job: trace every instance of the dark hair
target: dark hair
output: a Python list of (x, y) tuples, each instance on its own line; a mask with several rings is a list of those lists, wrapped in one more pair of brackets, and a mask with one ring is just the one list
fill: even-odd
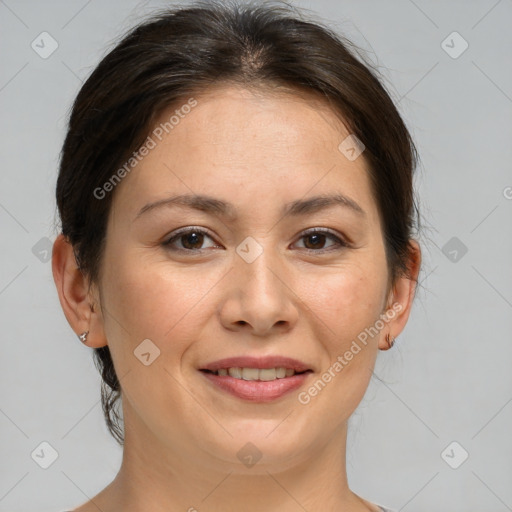
[[(94, 194), (146, 139), (152, 125), (164, 110), (195, 93), (205, 91), (212, 85), (229, 83), (262, 90), (279, 86), (320, 95), (337, 113), (342, 121), (365, 146), (364, 155), (382, 223), (390, 282), (402, 275), (409, 276), (408, 263), (412, 230), (420, 224), (413, 189), (413, 174), (418, 156), (413, 141), (392, 100), (379, 80), (372, 66), (356, 57), (358, 47), (320, 22), (307, 21), (296, 8), (284, 2), (247, 3), (227, 2), (197, 2), (193, 4), (165, 10), (131, 30), (110, 53), (105, 56), (81, 88), (72, 107), (67, 134), (62, 150), (56, 197), (63, 233), (73, 247), (78, 265), (91, 284), (99, 282), (108, 219), (113, 192), (100, 199)], [(120, 444), (124, 444), (124, 435), (115, 406), (121, 392), (108, 345), (94, 350), (95, 363), (102, 376), (102, 406), (110, 433)]]

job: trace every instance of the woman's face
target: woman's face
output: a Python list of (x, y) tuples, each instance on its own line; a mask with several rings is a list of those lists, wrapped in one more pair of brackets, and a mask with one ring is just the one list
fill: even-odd
[[(143, 440), (145, 453), (166, 448), (176, 457), (201, 457), (202, 463), (242, 469), (242, 455), (262, 457), (253, 472), (267, 463), (283, 466), (307, 459), (344, 431), (345, 422), (365, 394), (379, 345), (387, 332), (397, 337), (408, 315), (401, 315), (355, 349), (365, 329), (373, 327), (396, 298), (388, 295), (388, 272), (378, 212), (363, 158), (337, 148), (349, 134), (327, 106), (304, 96), (260, 93), (225, 86), (196, 97), (192, 109), (175, 107), (161, 116), (163, 124), (178, 110), (178, 117), (151, 136), (154, 144), (116, 188), (109, 222), (98, 297), (102, 310), (99, 328), (109, 346), (122, 387), (126, 438)], [(300, 361), (309, 371), (301, 376), (258, 382), (204, 372), (205, 367), (225, 358), (280, 356)], [(317, 196), (343, 196), (359, 206), (332, 201), (309, 201)], [(245, 378), (274, 378), (281, 373), (246, 371)], [(286, 367), (286, 362), (255, 362), (240, 365)], [(308, 392), (330, 367), (331, 380)], [(188, 197), (187, 201), (147, 205), (178, 196)], [(210, 201), (193, 203), (195, 196), (207, 196)], [(351, 361), (343, 355), (352, 350)], [(343, 359), (342, 369), (334, 363)]]

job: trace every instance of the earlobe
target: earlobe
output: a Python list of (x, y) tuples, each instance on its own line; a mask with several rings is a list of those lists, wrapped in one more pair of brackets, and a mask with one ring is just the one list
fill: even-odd
[(387, 350), (391, 348), (395, 340), (404, 329), (410, 314), (416, 290), (417, 281), (421, 265), (421, 250), (417, 241), (411, 239), (409, 242), (409, 248), (408, 275), (400, 277), (395, 284), (392, 289), (386, 313), (388, 318), (387, 326), (384, 331), (384, 335), (379, 338), (379, 349), (383, 350)]
[[(99, 347), (106, 345), (103, 329), (97, 319), (98, 313), (94, 307), (92, 298), (89, 291), (89, 281), (78, 267), (72, 245), (63, 234), (59, 234), (53, 244), (52, 259), (52, 271), (60, 303), (67, 320), (73, 330), (82, 342), (86, 343), (88, 346)], [(85, 332), (89, 334), (81, 337)]]

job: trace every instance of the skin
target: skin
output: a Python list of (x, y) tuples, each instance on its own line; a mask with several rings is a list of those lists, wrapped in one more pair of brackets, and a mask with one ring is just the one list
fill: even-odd
[[(89, 290), (87, 278), (77, 269), (70, 244), (60, 235), (54, 243), (53, 272), (63, 311), (76, 334), (89, 330), (88, 347), (109, 346), (120, 381), (126, 432), (122, 466), (112, 484), (75, 511), (208, 511), (283, 512), (331, 510), (358, 512), (379, 509), (349, 490), (345, 466), (347, 421), (366, 391), (378, 351), (388, 348), (384, 335), (399, 336), (410, 314), (421, 258), (418, 243), (411, 241), (410, 271), (412, 279), (401, 278), (390, 288), (379, 213), (372, 193), (363, 155), (351, 162), (337, 148), (349, 133), (330, 107), (314, 96), (273, 91), (255, 93), (239, 87), (224, 85), (195, 96), (199, 104), (117, 185), (110, 214), (100, 282)], [(197, 369), (209, 362), (229, 356), (279, 354), (302, 360), (315, 369), (299, 392), (307, 388), (345, 352), (362, 331), (376, 322), (386, 309), (397, 303), (403, 308), (306, 406), (297, 401), (298, 390), (270, 403), (253, 403), (229, 395), (210, 384)], [(134, 220), (143, 205), (175, 194), (206, 194), (231, 203), (237, 214), (236, 220), (176, 206), (150, 210)], [(281, 209), (287, 202), (335, 192), (351, 197), (365, 212), (364, 217), (340, 205), (298, 217), (282, 216)], [(250, 264), (236, 253), (236, 248), (248, 235), (256, 239), (264, 252)], [(146, 367), (133, 353), (144, 339), (149, 339), (160, 349), (160, 356)], [(179, 236), (171, 248), (162, 245), (177, 229), (189, 226), (201, 227), (209, 233), (195, 241)], [(245, 443), (252, 442), (263, 456), (253, 467), (246, 467), (236, 456)], [(309, 228), (331, 229), (351, 244), (340, 247), (329, 234), (319, 240), (302, 235)], [(161, 117), (168, 119), (176, 106)]]

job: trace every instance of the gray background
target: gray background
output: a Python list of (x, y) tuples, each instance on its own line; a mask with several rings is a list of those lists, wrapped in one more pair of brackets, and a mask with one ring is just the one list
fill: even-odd
[[(389, 88), (417, 143), (422, 159), (415, 181), (426, 226), (422, 239), (424, 263), (420, 287), (410, 321), (393, 350), (379, 354), (375, 375), (364, 400), (352, 420), (347, 461), (351, 487), (366, 498), (404, 512), (465, 511), (498, 512), (512, 510), (512, 345), (511, 341), (512, 309), (512, 131), (511, 0), (439, 1), (428, 0), (356, 1), (295, 2), (312, 10), (363, 48), (384, 74)], [(119, 35), (162, 2), (78, 0), (49, 2), (0, 0), (0, 106), (1, 110), (0, 239), (1, 404), (0, 511), (56, 512), (78, 505), (104, 488), (116, 475), (123, 453), (105, 429), (100, 402), (100, 377), (92, 362), (92, 351), (78, 341), (62, 313), (52, 277), (48, 250), (56, 235), (54, 191), (59, 155), (70, 105), (81, 84)], [(44, 30), (58, 42), (58, 48), (45, 60), (31, 48), (32, 40), (39, 44)], [(42, 469), (36, 456), (45, 440), (59, 455), (50, 467)], [(455, 30), (470, 46), (459, 56), (464, 40), (452, 35)], [(454, 470), (462, 460), (465, 449), (469, 458)], [(440, 455), (455, 440), (458, 445)], [(49, 39), (45, 39), (45, 51), (51, 48)]]

